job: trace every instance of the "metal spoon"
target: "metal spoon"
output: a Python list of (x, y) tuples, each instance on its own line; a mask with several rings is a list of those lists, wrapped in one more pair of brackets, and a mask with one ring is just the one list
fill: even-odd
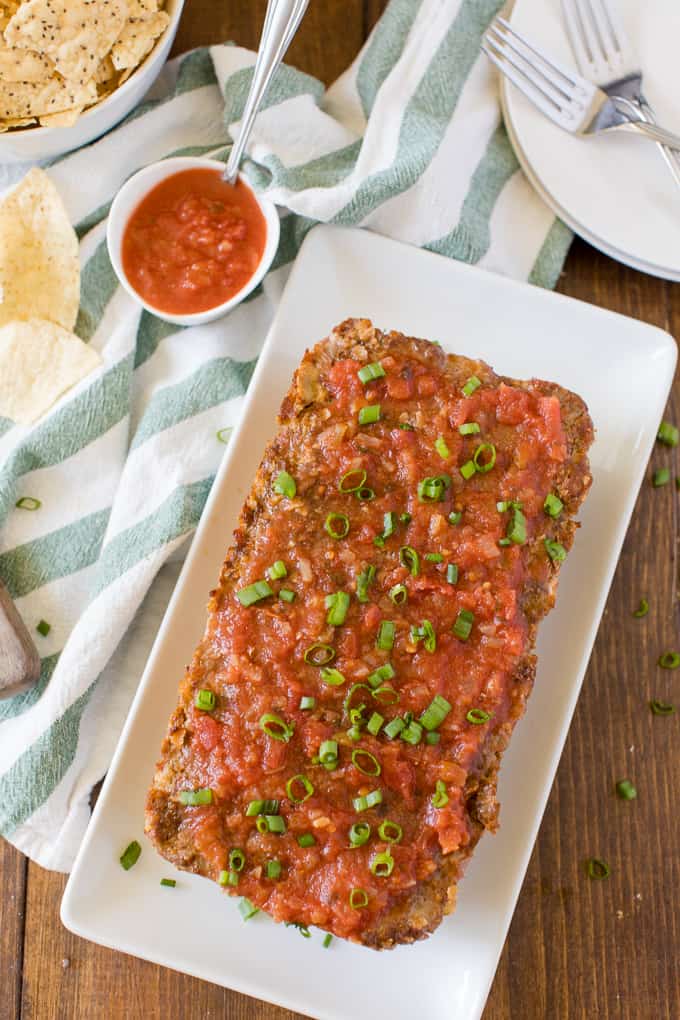
[(267, 89), (293, 38), (308, 6), (310, 0), (269, 0), (251, 85), (245, 106), (238, 137), (233, 145), (223, 178), (227, 182), (231, 184), (235, 182), (246, 145)]

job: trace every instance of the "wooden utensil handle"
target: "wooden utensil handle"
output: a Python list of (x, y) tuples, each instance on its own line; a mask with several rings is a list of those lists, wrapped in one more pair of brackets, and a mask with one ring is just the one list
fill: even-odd
[(10, 697), (21, 692), (36, 683), (40, 675), (40, 657), (28, 631), (4, 585), (0, 581), (0, 700)]

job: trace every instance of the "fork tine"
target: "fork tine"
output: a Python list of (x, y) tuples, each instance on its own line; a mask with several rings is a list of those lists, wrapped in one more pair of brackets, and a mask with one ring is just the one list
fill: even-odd
[[(523, 51), (521, 39), (518, 43), (511, 33), (504, 35), (496, 25), (492, 24), (487, 32), (487, 39), (503, 57), (519, 71), (552, 101), (555, 107), (560, 110), (564, 109), (570, 103), (570, 94), (564, 84), (560, 85), (554, 78), (547, 75), (537, 63)], [(536, 52), (531, 49), (532, 55)]]
[(572, 50), (576, 58), (577, 63), (582, 73), (589, 75), (589, 66), (593, 61), (593, 57), (586, 32), (575, 0), (562, 0), (562, 6), (567, 32)]
[(606, 10), (600, 0), (580, 0), (582, 7), (586, 9), (594, 27), (594, 33), (601, 56), (605, 61), (615, 59), (618, 54), (618, 47), (614, 38)]
[(625, 59), (631, 51), (631, 46), (628, 37), (621, 20), (620, 14), (616, 6), (611, 4), (609, 0), (600, 0), (603, 10), (608, 21), (614, 42), (620, 55)]
[(560, 110), (555, 104), (543, 91), (539, 89), (508, 61), (504, 55), (496, 52), (492, 47), (493, 43), (485, 40), (480, 47), (490, 60), (499, 70), (507, 78), (539, 109), (550, 119), (554, 120), (560, 116)]

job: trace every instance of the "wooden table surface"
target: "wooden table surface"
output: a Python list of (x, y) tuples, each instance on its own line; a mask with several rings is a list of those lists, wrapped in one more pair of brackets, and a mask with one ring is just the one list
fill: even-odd
[[(670, 718), (653, 717), (646, 704), (652, 696), (680, 703), (680, 675), (656, 667), (660, 651), (678, 646), (677, 567), (678, 498), (673, 485), (656, 491), (646, 482), (638, 502), (554, 786), (484, 1016), (484, 1020), (674, 1020), (680, 1019), (680, 934), (679, 713)], [(8, 1020), (198, 1020), (293, 1020), (294, 1014), (82, 941), (61, 928), (58, 910), (66, 879), (31, 864), (0, 840), (0, 1018)], [(558, 289), (563, 293), (653, 323), (680, 337), (680, 287), (626, 269), (578, 241), (574, 244)], [(287, 59), (330, 83), (354, 57), (385, 4), (380, 0), (315, 0)], [(256, 47), (265, 0), (188, 0), (175, 50), (231, 39), (250, 47)], [(592, 855), (607, 859), (612, 869), (609, 880), (594, 883), (584, 875), (584, 859)], [(626, 777), (633, 779), (639, 798), (629, 803), (615, 798), (614, 781)], [(673, 475), (680, 473), (676, 454), (657, 448), (652, 462), (671, 465)], [(640, 622), (630, 615), (643, 594), (651, 601), (650, 615)], [(680, 419), (680, 387), (676, 386), (667, 418)]]

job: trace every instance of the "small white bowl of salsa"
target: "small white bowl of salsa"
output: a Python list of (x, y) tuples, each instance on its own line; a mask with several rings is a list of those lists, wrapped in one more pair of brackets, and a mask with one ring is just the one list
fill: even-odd
[(111, 205), (107, 233), (109, 255), (116, 274), (127, 292), (152, 314), (174, 324), (189, 326), (207, 323), (225, 315), (257, 287), (273, 261), (279, 242), (279, 216), (272, 201), (257, 195), (241, 173), (233, 186), (222, 180), (224, 164), (214, 160), (188, 157), (177, 157), (153, 164), (132, 176), (121, 189)]

